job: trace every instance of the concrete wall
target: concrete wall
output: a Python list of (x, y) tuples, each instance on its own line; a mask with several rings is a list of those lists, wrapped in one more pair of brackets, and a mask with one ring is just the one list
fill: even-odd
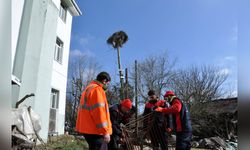
[[(21, 86), (12, 86), (12, 107), (14, 107), (17, 100), (19, 100), (27, 94), (34, 93), (36, 96), (28, 99), (22, 104), (30, 106), (41, 116), (42, 122), (42, 129), (39, 134), (43, 139), (47, 139), (49, 122), (50, 102), (51, 89), (53, 88), (60, 91), (59, 100), (59, 107), (57, 111), (56, 131), (60, 134), (64, 133), (65, 108), (66, 98), (66, 89), (68, 65), (72, 18), (71, 14), (67, 11), (67, 17), (66, 22), (63, 22), (59, 16), (60, 0), (13, 0), (12, 5), (12, 52), (13, 74), (21, 80)], [(54, 60), (54, 53), (56, 41), (56, 37), (58, 37), (64, 42), (62, 64), (60, 64)]]
[[(57, 111), (56, 129), (59, 134), (63, 134), (64, 132), (65, 109), (66, 99), (66, 86), (67, 80), (68, 62), (69, 54), (70, 42), (71, 30), (72, 18), (71, 14), (67, 11), (67, 15), (66, 22), (63, 22), (59, 16), (57, 22), (58, 22), (57, 27), (57, 35), (63, 42), (64, 43), (63, 48), (63, 55), (62, 64), (57, 63), (59, 62), (54, 61), (53, 65), (52, 80), (51, 84), (52, 88), (59, 90), (59, 107)], [(60, 4), (60, 3), (59, 2), (58, 9), (60, 9)]]
[(19, 31), (21, 20), (23, 9), (24, 4), (24, 0), (12, 0), (11, 3), (11, 42), (12, 40), (11, 45), (12, 60), (11, 69), (13, 68), (13, 67), (15, 55), (17, 42), (19, 33)]
[(11, 101), (10, 102), (11, 96), (10, 98), (11, 90), (10, 82), (11, 80), (11, 8), (11, 1), (0, 1), (0, 33), (1, 31), (0, 38), (0, 58), (1, 62), (0, 66), (1, 70), (0, 77), (0, 112), (1, 116), (0, 117), (0, 148), (1, 150), (10, 149), (11, 145), (10, 141), (11, 139), (11, 120), (10, 116), (9, 118)]
[(17, 46), (15, 59), (14, 63), (13, 72), (21, 81), (21, 85), (19, 89), (13, 94), (17, 94), (19, 99), (25, 95), (30, 93), (34, 93), (35, 97), (27, 100), (24, 104), (32, 106), (37, 113), (41, 116), (42, 122), (42, 130), (40, 131), (40, 135), (43, 139), (47, 139), (48, 132), (49, 116), (50, 99), (52, 70), (53, 68), (53, 56), (54, 52), (55, 42), (58, 14), (58, 10), (54, 4), (51, 0), (25, 0), (23, 13)]
[[(11, 5), (11, 71), (12, 75), (15, 57), (17, 44), (18, 40), (20, 27), (23, 11), (24, 4), (25, 0), (12, 0)], [(12, 89), (11, 93), (12, 92), (11, 96), (12, 102), (12, 107), (14, 107), (16, 102), (19, 98), (18, 95), (19, 87), (16, 85), (14, 85), (11, 87)]]

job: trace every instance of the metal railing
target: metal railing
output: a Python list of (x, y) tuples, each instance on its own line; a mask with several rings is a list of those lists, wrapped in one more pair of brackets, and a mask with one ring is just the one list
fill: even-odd
[(167, 134), (166, 129), (166, 121), (161, 122), (156, 118), (160, 116), (158, 115), (163, 115), (156, 112), (151, 112), (151, 113), (144, 115), (140, 116), (136, 119), (134, 118), (130, 120), (130, 122), (122, 126), (122, 130), (125, 136), (124, 139), (124, 144), (122, 145), (123, 149), (132, 150), (144, 150), (142, 149), (164, 150), (168, 149), (170, 150), (174, 149), (175, 146), (175, 142), (171, 140), (172, 139), (167, 137), (171, 136)]

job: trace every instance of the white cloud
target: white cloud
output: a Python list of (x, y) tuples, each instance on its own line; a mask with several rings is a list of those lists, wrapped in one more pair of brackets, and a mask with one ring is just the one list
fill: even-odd
[(224, 68), (228, 68), (233, 69), (231, 68), (237, 66), (237, 57), (233, 55), (227, 55), (229, 56), (225, 56), (221, 57), (215, 61), (215, 65), (216, 64), (221, 67)]
[(229, 61), (233, 61), (237, 59), (236, 58), (235, 56), (226, 56), (224, 59)]
[(78, 49), (74, 49), (76, 50), (71, 50), (70, 52), (70, 56), (73, 57), (84, 56), (93, 57), (96, 55), (89, 50), (86, 50), (82, 51)]
[(85, 49), (83, 53), (88, 56), (91, 57), (95, 57), (95, 54), (91, 51), (87, 49), (86, 51)]
[(72, 36), (73, 40), (76, 40), (81, 46), (86, 47), (88, 46), (86, 45), (89, 45), (91, 41), (91, 40), (95, 39), (95, 37), (89, 34), (88, 34), (84, 36), (80, 36), (77, 34), (78, 35), (74, 35)]
[(227, 68), (224, 68), (220, 70), (219, 73), (221, 75), (229, 75), (231, 72), (231, 70)]
[(233, 42), (237, 42), (238, 40), (238, 26), (236, 26), (232, 28), (231, 33), (231, 39)]
[(84, 37), (80, 38), (79, 37), (79, 41), (80, 45), (85, 46), (89, 43), (89, 39), (88, 39)]
[(70, 54), (71, 57), (78, 56), (83, 56), (85, 54), (83, 52), (77, 49), (73, 50), (72, 51), (71, 49)]
[(236, 90), (232, 92), (232, 97), (237, 97), (238, 95), (238, 91)]

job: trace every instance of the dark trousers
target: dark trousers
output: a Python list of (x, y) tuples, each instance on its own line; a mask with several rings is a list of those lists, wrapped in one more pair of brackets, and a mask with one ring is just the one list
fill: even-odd
[(118, 146), (119, 136), (113, 134), (112, 136), (111, 134), (111, 139), (109, 143), (108, 144), (108, 150), (118, 150)]
[(108, 150), (107, 144), (104, 142), (103, 137), (102, 135), (87, 134), (83, 134), (89, 146), (89, 150)]
[(154, 124), (150, 130), (149, 135), (150, 133), (151, 142), (153, 147), (155, 148), (159, 147), (159, 143), (161, 148), (163, 150), (168, 150), (168, 143), (167, 134), (165, 128), (162, 126), (160, 126), (156, 124)]
[(192, 132), (177, 132), (176, 135), (176, 150), (190, 150), (191, 148), (191, 144)]

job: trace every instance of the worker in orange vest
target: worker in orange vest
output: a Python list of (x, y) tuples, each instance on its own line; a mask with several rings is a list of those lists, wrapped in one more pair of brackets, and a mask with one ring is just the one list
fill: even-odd
[(97, 75), (96, 79), (91, 82), (86, 88), (83, 92), (81, 96), (78, 112), (76, 124), (76, 131), (82, 134), (85, 138), (89, 146), (89, 150), (107, 150), (107, 142), (108, 144), (110, 140), (110, 136), (112, 133), (112, 128), (109, 111), (109, 108), (107, 100), (105, 91), (107, 90), (107, 86), (108, 84), (111, 80), (110, 75), (106, 72), (101, 72)]

